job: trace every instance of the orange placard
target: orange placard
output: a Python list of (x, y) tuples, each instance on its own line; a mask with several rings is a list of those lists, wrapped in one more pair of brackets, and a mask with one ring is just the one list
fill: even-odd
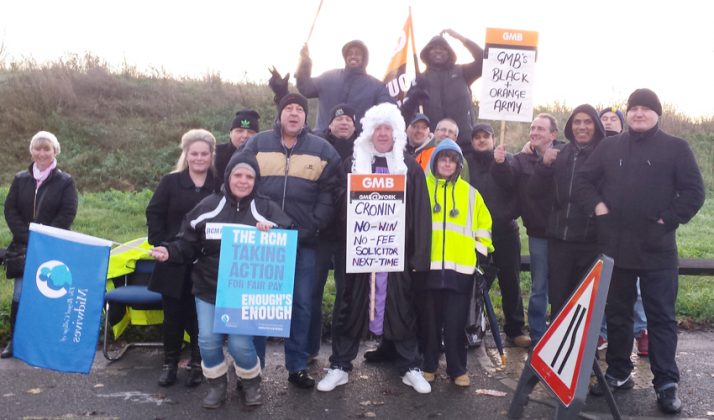
[(537, 48), (538, 43), (538, 32), (513, 29), (491, 28), (487, 28), (486, 39), (486, 44), (502, 45), (506, 45)]
[(350, 179), (350, 191), (353, 192), (361, 191), (380, 192), (403, 192), (405, 189), (405, 176), (401, 175), (381, 174), (351, 174)]

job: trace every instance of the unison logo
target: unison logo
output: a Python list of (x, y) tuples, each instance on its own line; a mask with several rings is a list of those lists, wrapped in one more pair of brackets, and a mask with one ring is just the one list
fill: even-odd
[(60, 298), (67, 294), (67, 287), (72, 286), (72, 276), (70, 270), (63, 262), (55, 260), (50, 260), (40, 265), (37, 270), (36, 275), (36, 284), (41, 294), (48, 298), (55, 299)]

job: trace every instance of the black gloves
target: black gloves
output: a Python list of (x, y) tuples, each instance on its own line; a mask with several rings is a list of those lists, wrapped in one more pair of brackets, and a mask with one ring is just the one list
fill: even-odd
[(268, 83), (270, 88), (275, 93), (274, 99), (275, 105), (279, 104), (280, 100), (289, 93), (288, 88), (288, 82), (290, 77), (290, 73), (287, 73), (283, 78), (280, 74), (275, 67), (269, 69), (271, 76)]

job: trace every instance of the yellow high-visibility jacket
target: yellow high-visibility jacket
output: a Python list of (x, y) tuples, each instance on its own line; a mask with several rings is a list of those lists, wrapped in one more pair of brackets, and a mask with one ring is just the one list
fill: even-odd
[(480, 193), (468, 183), (459, 177), (455, 181), (438, 179), (429, 171), (426, 176), (432, 211), (431, 270), (453, 270), (459, 273), (470, 275), (474, 273), (478, 262), (476, 252), (486, 255), (494, 251), (491, 234), (492, 220), (491, 216)]

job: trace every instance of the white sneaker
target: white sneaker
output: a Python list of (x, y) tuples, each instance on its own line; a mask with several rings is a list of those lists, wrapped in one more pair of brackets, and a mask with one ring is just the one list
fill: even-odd
[(418, 393), (423, 394), (427, 394), (431, 392), (431, 387), (430, 385), (423, 376), (421, 370), (417, 368), (413, 368), (406, 373), (402, 378), (403, 383), (410, 386), (415, 389)]
[(317, 388), (318, 391), (328, 392), (334, 390), (338, 386), (343, 385), (348, 383), (348, 373), (343, 370), (339, 368), (334, 369), (330, 368), (327, 373), (325, 377), (318, 383)]

